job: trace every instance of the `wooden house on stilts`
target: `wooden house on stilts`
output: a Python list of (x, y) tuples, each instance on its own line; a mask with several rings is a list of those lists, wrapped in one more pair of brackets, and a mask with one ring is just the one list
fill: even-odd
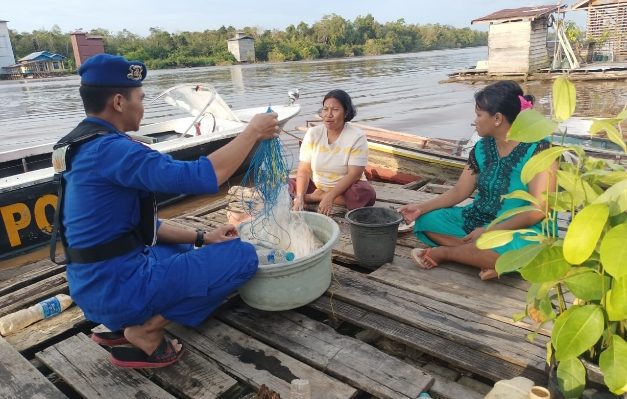
[(489, 29), (487, 71), (487, 75), (529, 74), (550, 66), (551, 61), (547, 47), (547, 38), (550, 15), (560, 9), (558, 5), (545, 5), (543, 6), (526, 7), (514, 9), (504, 9), (478, 19), (473, 20), (471, 24), (490, 24)]
[(590, 57), (592, 61), (606, 61), (623, 62), (627, 61), (627, 0), (581, 0), (572, 5), (571, 10), (583, 10), (587, 11), (587, 33), (588, 41), (595, 46), (591, 49), (594, 56)]

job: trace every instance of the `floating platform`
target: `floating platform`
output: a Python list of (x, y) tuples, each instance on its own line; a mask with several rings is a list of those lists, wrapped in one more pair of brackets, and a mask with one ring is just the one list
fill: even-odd
[(568, 70), (543, 69), (534, 73), (522, 73), (516, 72), (508, 73), (490, 74), (487, 69), (474, 69), (474, 68), (457, 71), (448, 75), (448, 79), (443, 80), (439, 83), (468, 82), (473, 82), (492, 81), (508, 79), (521, 82), (532, 81), (536, 81), (553, 80), (558, 77), (566, 75), (572, 81), (591, 81), (600, 80), (623, 81), (627, 80), (627, 63), (601, 63), (585, 65), (579, 68)]
[[(163, 370), (130, 370), (116, 368), (110, 364), (107, 351), (89, 339), (88, 334), (97, 325), (87, 321), (78, 306), (72, 306), (57, 317), (38, 322), (15, 334), (0, 339), (0, 397), (95, 398), (105, 397), (198, 398), (257, 398), (257, 390), (263, 385), (285, 398), (289, 397), (290, 381), (297, 378), (310, 380), (312, 398), (387, 398), (414, 399), (425, 389), (434, 398), (483, 398), (495, 381), (520, 376), (530, 378), (537, 384), (545, 384), (545, 346), (550, 337), (543, 330), (532, 343), (525, 336), (534, 329), (526, 322), (512, 322), (512, 315), (524, 309), (528, 283), (516, 276), (506, 276), (489, 281), (481, 281), (472, 267), (449, 263), (427, 271), (416, 268), (410, 257), (411, 248), (424, 246), (410, 233), (399, 234), (394, 261), (374, 270), (362, 268), (355, 259), (348, 226), (340, 210), (332, 216), (340, 226), (341, 236), (333, 251), (333, 278), (331, 286), (319, 299), (299, 309), (282, 312), (265, 312), (251, 309), (234, 296), (200, 327), (191, 329), (171, 323), (167, 332), (182, 341), (187, 350), (181, 361)], [(21, 264), (0, 271), (0, 317), (59, 293), (68, 293), (65, 267), (32, 257)], [(217, 226), (227, 221), (228, 194), (224, 193), (199, 206), (197, 200), (171, 221), (192, 228)], [(409, 189), (416, 186), (373, 183), (377, 192), (377, 206), (392, 206), (429, 200), (442, 187), (425, 185), (419, 190)]]

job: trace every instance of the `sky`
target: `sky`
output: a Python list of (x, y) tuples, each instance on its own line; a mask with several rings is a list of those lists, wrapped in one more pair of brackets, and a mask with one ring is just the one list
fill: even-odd
[[(38, 29), (50, 29), (57, 24), (63, 33), (80, 29), (87, 31), (97, 28), (104, 28), (113, 33), (126, 29), (131, 32), (143, 36), (148, 35), (151, 27), (158, 28), (170, 32), (212, 30), (231, 25), (238, 29), (249, 26), (265, 29), (276, 29), (283, 30), (290, 24), (296, 25), (302, 21), (310, 25), (319, 20), (325, 15), (336, 14), (352, 21), (356, 16), (371, 14), (379, 22), (383, 23), (404, 18), (406, 23), (422, 24), (437, 23), (461, 27), (471, 27), (470, 21), (501, 9), (550, 4), (555, 4), (556, 0), (382, 0), (235, 0), (62, 0), (31, 0), (26, 7), (23, 2), (5, 0), (0, 8), (0, 20), (8, 21), (8, 28), (20, 32), (31, 32)], [(568, 13), (567, 19), (575, 20), (581, 27), (585, 26), (585, 11)], [(486, 30), (485, 25), (474, 25), (475, 29)], [(572, 4), (573, 0), (562, 2)]]

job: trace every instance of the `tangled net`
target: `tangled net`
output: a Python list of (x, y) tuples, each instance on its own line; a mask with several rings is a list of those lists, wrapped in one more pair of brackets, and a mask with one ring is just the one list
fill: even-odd
[[(301, 217), (291, 214), (291, 199), (288, 192), (288, 182), (290, 167), (287, 162), (287, 157), (280, 139), (276, 138), (262, 141), (252, 156), (249, 167), (242, 180), (242, 186), (250, 187), (239, 191), (243, 210), (251, 216), (251, 220), (246, 226), (245, 231), (241, 231), (242, 239), (262, 248), (290, 250), (298, 257), (308, 255), (321, 246), (320, 242)], [(291, 239), (298, 236), (298, 240)]]

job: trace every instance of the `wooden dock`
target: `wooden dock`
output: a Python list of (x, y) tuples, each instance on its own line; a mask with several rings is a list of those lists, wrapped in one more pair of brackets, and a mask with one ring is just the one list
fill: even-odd
[[(0, 398), (128, 398), (256, 398), (259, 387), (265, 385), (285, 399), (290, 397), (290, 382), (297, 378), (310, 380), (312, 398), (415, 398), (425, 389), (434, 398), (482, 398), (496, 380), (524, 376), (545, 385), (544, 358), (548, 335), (540, 333), (532, 344), (525, 337), (533, 329), (525, 322), (512, 322), (512, 315), (524, 309), (527, 283), (517, 277), (507, 276), (489, 281), (480, 281), (475, 269), (455, 264), (445, 264), (428, 271), (415, 268), (409, 256), (411, 248), (423, 245), (410, 233), (399, 235), (394, 261), (373, 271), (360, 267), (354, 256), (348, 225), (341, 214), (334, 214), (341, 229), (341, 237), (333, 252), (333, 282), (323, 296), (303, 308), (282, 312), (265, 312), (249, 308), (235, 295), (212, 317), (196, 329), (171, 324), (167, 332), (182, 341), (187, 351), (179, 362), (167, 368), (155, 370), (128, 370), (116, 368), (109, 363), (107, 351), (89, 339), (88, 334), (96, 325), (86, 320), (78, 307), (72, 306), (57, 317), (39, 322), (15, 334), (0, 339)], [(65, 269), (45, 259), (0, 271), (0, 316), (28, 306), (58, 293), (67, 292)], [(171, 220), (191, 227), (214, 226), (225, 223), (228, 198), (224, 195)], [(426, 200), (436, 195), (383, 183), (375, 183), (378, 207)]]

